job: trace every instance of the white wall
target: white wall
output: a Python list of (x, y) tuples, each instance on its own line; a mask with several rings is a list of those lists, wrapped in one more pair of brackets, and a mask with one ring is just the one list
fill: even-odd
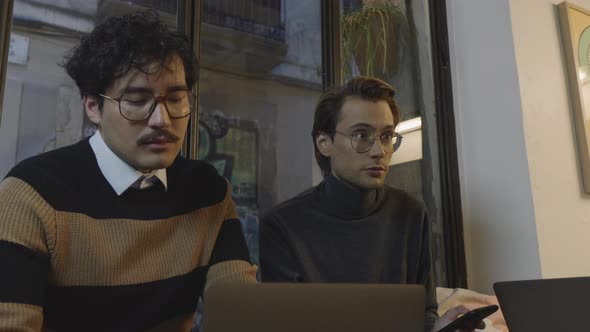
[(541, 277), (541, 272), (530, 178), (523, 128), (522, 112), (508, 0), (449, 0), (447, 4), (451, 63), (458, 146), (468, 281), (469, 287), (477, 291), (491, 293), (493, 282), (498, 280), (536, 278)]
[[(492, 283), (499, 280), (560, 277), (590, 275), (590, 261), (586, 258), (590, 248), (590, 196), (582, 194), (581, 179), (575, 141), (573, 120), (557, 13), (555, 6), (560, 0), (449, 0), (447, 4), (454, 100), (457, 129), (469, 287), (478, 291), (492, 292)], [(590, 0), (571, 0), (575, 4), (590, 9)]]
[[(535, 210), (542, 274), (544, 278), (590, 275), (590, 261), (587, 256), (590, 251), (590, 196), (582, 194), (581, 177), (576, 147), (574, 123), (561, 37), (556, 6), (561, 0), (510, 0), (516, 59), (520, 84), (525, 137), (528, 155), (534, 206)], [(590, 10), (590, 0), (569, 0), (569, 2)]]

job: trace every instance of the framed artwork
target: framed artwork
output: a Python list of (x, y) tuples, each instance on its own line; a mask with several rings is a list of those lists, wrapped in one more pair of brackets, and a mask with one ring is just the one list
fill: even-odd
[(582, 176), (583, 191), (590, 194), (590, 11), (584, 9), (566, 2), (562, 2), (558, 7), (561, 30), (570, 88), (570, 92), (573, 108), (575, 127), (579, 157)]

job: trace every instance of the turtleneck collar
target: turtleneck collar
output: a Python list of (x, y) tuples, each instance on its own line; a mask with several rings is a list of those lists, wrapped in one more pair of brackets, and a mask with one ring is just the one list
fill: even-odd
[(358, 188), (350, 184), (346, 183), (329, 174), (318, 187), (316, 203), (320, 209), (325, 210), (328, 214), (345, 220), (360, 219), (368, 216), (380, 207), (383, 200), (384, 192), (383, 188), (367, 190)]

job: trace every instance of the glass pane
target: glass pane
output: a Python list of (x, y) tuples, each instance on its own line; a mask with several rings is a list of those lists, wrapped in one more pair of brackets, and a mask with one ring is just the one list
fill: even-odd
[(312, 186), (321, 176), (315, 164), (311, 134), (314, 107), (322, 91), (321, 74), (321, 31), (320, 0), (246, 0), (240, 1), (218, 0), (203, 0), (201, 35), (201, 64), (199, 94), (199, 134), (198, 158), (209, 162), (231, 181), (233, 194), (254, 262), (258, 264), (258, 218), (266, 210)]
[(426, 203), (432, 224), (434, 262), (437, 285), (447, 286), (442, 231), (442, 218), (440, 204), (440, 186), (436, 132), (435, 112), (428, 0), (341, 0), (342, 9), (341, 26), (342, 36), (341, 55), (342, 73), (345, 80), (358, 76), (370, 76), (379, 78), (392, 84), (397, 90), (396, 98), (401, 110), (403, 122), (398, 126), (397, 131), (404, 136), (403, 144), (393, 157), (387, 183), (392, 186), (402, 189)]
[(72, 144), (94, 133), (95, 128), (86, 117), (79, 92), (75, 84), (60, 65), (65, 54), (79, 42), (80, 37), (90, 32), (96, 24), (111, 16), (120, 15), (140, 9), (153, 8), (159, 12), (164, 22), (172, 27), (176, 27), (176, 1), (157, 0), (38, 0), (34, 1), (15, 0), (14, 4), (12, 29), (3, 105), (3, 112), (0, 124), (0, 178), (4, 177), (15, 164), (28, 157), (57, 148)]

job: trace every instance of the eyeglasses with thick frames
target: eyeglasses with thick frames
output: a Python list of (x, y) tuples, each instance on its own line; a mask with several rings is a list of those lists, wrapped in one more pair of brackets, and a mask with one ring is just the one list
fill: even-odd
[(190, 90), (177, 90), (168, 92), (165, 96), (155, 96), (153, 93), (145, 91), (135, 92), (127, 92), (116, 98), (99, 93), (99, 96), (118, 103), (121, 116), (130, 121), (142, 121), (148, 119), (155, 109), (158, 103), (162, 103), (171, 119), (178, 119), (186, 117), (190, 115), (194, 108), (195, 96)]
[(378, 137), (383, 148), (387, 152), (394, 152), (399, 149), (402, 142), (403, 136), (398, 133), (394, 132), (387, 132), (377, 135), (369, 131), (365, 130), (358, 130), (350, 134), (345, 133), (338, 131), (334, 131), (337, 133), (350, 138), (351, 142), (351, 145), (356, 152), (360, 153), (364, 153), (370, 150), (373, 146), (377, 137)]

